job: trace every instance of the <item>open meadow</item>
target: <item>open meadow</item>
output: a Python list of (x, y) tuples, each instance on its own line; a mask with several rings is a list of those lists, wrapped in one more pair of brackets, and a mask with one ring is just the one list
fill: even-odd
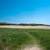
[[(9, 28), (0, 28), (0, 50), (50, 50), (50, 29), (23, 29)], [(37, 48), (36, 45), (37, 44), (38, 44), (40, 48), (43, 48), (41, 49), (34, 49)], [(34, 47), (34, 45), (35, 45), (35, 46)]]

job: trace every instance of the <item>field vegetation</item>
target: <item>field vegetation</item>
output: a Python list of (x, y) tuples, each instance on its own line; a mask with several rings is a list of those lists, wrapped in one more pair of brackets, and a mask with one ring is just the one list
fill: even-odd
[(42, 46), (46, 48), (46, 50), (50, 50), (50, 30), (46, 29), (19, 29), (11, 28), (13, 29), (7, 28), (0, 28), (0, 50), (20, 50), (23, 46), (23, 48), (27, 45), (32, 45), (33, 44), (34, 46), (34, 42), (37, 41), (37, 43), (38, 43)]

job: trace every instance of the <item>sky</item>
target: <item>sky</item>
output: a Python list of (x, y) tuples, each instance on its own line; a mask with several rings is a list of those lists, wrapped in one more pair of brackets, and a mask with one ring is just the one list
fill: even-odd
[(0, 0), (0, 22), (4, 22), (13, 23), (37, 23), (40, 24), (38, 23), (43, 24), (50, 24), (50, 0)]

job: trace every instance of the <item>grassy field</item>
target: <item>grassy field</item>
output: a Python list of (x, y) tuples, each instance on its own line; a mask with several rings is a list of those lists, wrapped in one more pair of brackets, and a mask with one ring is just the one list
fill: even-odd
[(47, 30), (43, 29), (19, 29), (11, 28), (13, 29), (7, 28), (0, 28), (0, 50), (15, 50), (19, 49), (20, 50), (22, 46), (23, 47), (26, 47), (24, 46), (34, 44), (35, 41), (37, 41), (37, 43), (38, 43), (42, 46), (46, 48), (46, 50), (50, 50), (50, 30), (46, 29)]

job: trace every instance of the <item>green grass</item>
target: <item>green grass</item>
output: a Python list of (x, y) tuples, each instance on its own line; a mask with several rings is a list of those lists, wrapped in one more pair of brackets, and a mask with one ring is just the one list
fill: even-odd
[(38, 40), (37, 43), (39, 41), (41, 46), (45, 47), (47, 49), (45, 50), (50, 50), (50, 30), (46, 29), (45, 30), (41, 29), (9, 29), (4, 28), (0, 29), (0, 50), (5, 50), (3, 49), (7, 50), (6, 49), (8, 46), (9, 50), (17, 50), (14, 48), (21, 48), (22, 45), (34, 44), (34, 40)]

